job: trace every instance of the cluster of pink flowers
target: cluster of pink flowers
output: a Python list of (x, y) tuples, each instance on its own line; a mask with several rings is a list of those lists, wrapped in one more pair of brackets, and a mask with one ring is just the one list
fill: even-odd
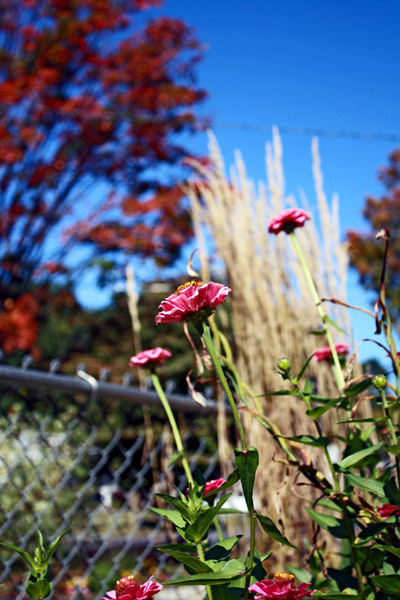
[(216, 307), (224, 302), (232, 289), (219, 283), (210, 282), (206, 284), (201, 284), (201, 282), (192, 281), (179, 287), (176, 292), (162, 301), (159, 307), (159, 312), (155, 319), (156, 324), (182, 322), (193, 320), (206, 320), (214, 311)]
[(310, 215), (303, 210), (298, 208), (292, 209), (286, 209), (271, 219), (268, 229), (269, 233), (277, 234), (283, 231), (287, 233), (291, 233), (297, 228), (303, 226), (306, 221), (310, 219)]
[(254, 600), (300, 600), (306, 597), (310, 597), (318, 590), (309, 590), (311, 583), (303, 583), (296, 587), (294, 583), (295, 579), (293, 575), (287, 573), (273, 572), (273, 580), (263, 580), (250, 586), (248, 590), (255, 593)]
[(387, 504), (387, 503), (382, 506), (383, 507), (378, 507), (378, 511), (382, 519), (386, 519), (393, 515), (400, 515), (400, 510), (399, 506), (395, 505)]
[(152, 581), (153, 577), (152, 577), (145, 583), (140, 586), (133, 576), (129, 576), (121, 579), (115, 584), (115, 589), (107, 592), (103, 600), (148, 600), (162, 589), (164, 589), (162, 585), (156, 582)]
[(136, 366), (137, 367), (159, 366), (172, 356), (171, 352), (167, 350), (160, 347), (155, 347), (155, 348), (148, 350), (143, 351), (134, 356), (130, 357), (130, 366), (132, 367)]
[[(323, 347), (317, 350), (313, 356), (313, 360), (317, 361), (321, 361), (330, 360), (332, 357), (332, 350), (328, 345), (327, 347)], [(347, 344), (334, 343), (334, 345), (337, 353), (339, 356), (343, 356), (349, 354), (349, 348)]]

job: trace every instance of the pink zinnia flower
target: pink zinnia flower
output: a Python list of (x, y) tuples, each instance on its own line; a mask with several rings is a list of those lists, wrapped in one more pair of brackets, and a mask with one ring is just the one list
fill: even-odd
[(215, 490), (220, 488), (220, 487), (227, 482), (224, 478), (218, 478), (220, 479), (213, 480), (206, 482), (204, 491), (203, 496), (205, 496), (211, 492)]
[(309, 590), (311, 583), (302, 583), (297, 588), (294, 584), (295, 579), (294, 576), (287, 573), (273, 572), (273, 580), (263, 580), (250, 586), (248, 590), (255, 593), (254, 600), (270, 600), (274, 599), (281, 600), (299, 600), (305, 597), (310, 597), (318, 590)]
[(301, 209), (297, 208), (295, 209), (286, 209), (281, 212), (277, 215), (271, 219), (268, 229), (269, 233), (277, 234), (284, 230), (287, 233), (291, 233), (295, 228), (302, 227), (307, 220), (310, 220), (310, 215)]
[(132, 576), (128, 576), (117, 581), (115, 589), (107, 592), (103, 600), (147, 600), (164, 588), (161, 584), (152, 581), (153, 577), (151, 577), (145, 584), (139, 585), (135, 578)]
[(210, 282), (204, 285), (200, 282), (192, 281), (179, 287), (176, 292), (162, 301), (159, 307), (159, 313), (155, 319), (156, 324), (163, 323), (170, 323), (194, 320), (199, 321), (204, 321), (212, 314), (217, 306), (225, 301), (227, 295), (231, 292), (230, 288), (218, 283)]
[(382, 519), (386, 519), (393, 515), (400, 515), (400, 511), (399, 506), (395, 505), (387, 504), (387, 503), (382, 506), (383, 507), (378, 507), (378, 511)]
[(162, 364), (169, 358), (173, 355), (167, 350), (160, 347), (155, 347), (155, 348), (148, 350), (143, 351), (134, 356), (130, 357), (130, 366), (145, 367), (149, 365), (152, 366), (155, 362), (157, 366)]
[[(332, 350), (328, 345), (327, 347), (323, 347), (317, 350), (312, 359), (316, 361), (321, 361), (330, 360), (332, 357)], [(335, 343), (334, 345), (338, 355), (345, 355), (349, 353), (349, 348), (347, 344), (343, 344)]]

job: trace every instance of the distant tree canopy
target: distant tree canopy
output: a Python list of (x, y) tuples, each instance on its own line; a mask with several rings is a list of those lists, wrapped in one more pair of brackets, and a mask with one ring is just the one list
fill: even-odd
[(371, 231), (366, 234), (351, 230), (347, 234), (349, 243), (350, 259), (351, 265), (358, 270), (360, 283), (367, 289), (376, 291), (378, 296), (381, 271), (385, 245), (383, 241), (374, 237), (381, 228), (389, 229), (391, 238), (389, 249), (387, 265), (387, 286), (386, 290), (389, 307), (397, 322), (397, 329), (400, 325), (400, 148), (390, 153), (388, 166), (381, 168), (377, 178), (383, 183), (386, 190), (381, 198), (367, 197), (363, 211), (364, 216), (370, 224)]
[[(192, 233), (189, 215), (173, 174), (188, 152), (179, 142), (178, 134), (196, 131), (201, 125), (194, 109), (206, 94), (195, 86), (195, 67), (201, 56), (201, 47), (184, 22), (160, 16), (150, 21), (140, 31), (135, 25), (135, 14), (161, 4), (160, 0), (0, 0), (0, 342), (4, 346), (6, 329), (10, 330), (10, 314), (15, 324), (25, 322), (26, 333), (22, 343), (13, 342), (5, 345), (30, 348), (34, 330), (23, 316), (22, 303), (30, 305), (30, 316), (34, 321), (35, 305), (32, 297), (18, 298), (30, 292), (32, 283), (66, 274), (64, 257), (68, 248), (57, 241), (66, 217), (69, 224), (66, 238), (87, 245), (100, 254), (133, 253), (153, 257), (161, 264), (172, 263)], [(54, 260), (47, 261), (49, 238), (57, 249)]]

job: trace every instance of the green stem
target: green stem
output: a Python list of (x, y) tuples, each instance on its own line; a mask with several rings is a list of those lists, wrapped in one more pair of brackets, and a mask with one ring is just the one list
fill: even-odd
[(246, 449), (247, 447), (244, 431), (242, 426), (237, 408), (226, 378), (220, 363), (210, 334), (210, 330), (206, 322), (203, 322), (203, 328), (202, 337), (209, 353), (215, 369), (220, 380), (223, 388), (226, 394), (231, 407), (234, 419), (239, 435), (243, 449)]
[(339, 391), (343, 389), (345, 385), (345, 383), (342, 370), (331, 332), (327, 324), (326, 319), (327, 315), (325, 313), (323, 308), (309, 268), (294, 232), (289, 234), (293, 242), (294, 248), (303, 269), (304, 274), (317, 308), (318, 313), (322, 321), (323, 326), (332, 355), (335, 368), (334, 370), (334, 374)]
[[(389, 427), (391, 433), (393, 444), (397, 446), (397, 438), (394, 427), (393, 422), (391, 418), (387, 401), (386, 394), (385, 390), (380, 390), (380, 392), (384, 409), (385, 416), (386, 416)], [(399, 457), (396, 453), (395, 458), (398, 487), (400, 487), (400, 464)]]
[(243, 600), (248, 600), (249, 591), (248, 589), (250, 585), (255, 551), (255, 512), (253, 504), (250, 509), (250, 547), (248, 569), (248, 573), (245, 580), (245, 586)]
[(176, 447), (178, 452), (181, 456), (182, 464), (188, 481), (191, 486), (194, 486), (194, 482), (187, 459), (185, 455), (183, 446), (179, 430), (173, 413), (163, 390), (159, 379), (156, 373), (152, 373), (151, 376), (154, 387), (160, 399), (165, 411), (171, 427), (175, 441)]
[(218, 520), (218, 517), (215, 517), (213, 521), (217, 532), (219, 541), (223, 541), (223, 536), (220, 524)]
[[(201, 543), (197, 543), (196, 546), (198, 554), (199, 559), (203, 562), (205, 561), (205, 559)], [(213, 600), (212, 596), (211, 587), (210, 585), (206, 585), (205, 587), (206, 589), (208, 600)]]
[[(360, 590), (360, 593), (363, 589), (363, 581), (361, 568), (358, 559), (357, 550), (354, 546), (354, 542), (355, 540), (352, 525), (349, 517), (347, 508), (341, 496), (342, 492), (328, 449), (324, 443), (323, 445), (323, 452), (328, 463), (334, 484), (336, 493), (338, 494), (338, 500), (340, 504), (343, 516), (344, 525), (350, 542), (352, 559), (356, 572)], [(308, 410), (311, 410), (311, 405), (308, 398), (303, 394), (297, 384), (290, 378), (290, 381), (305, 403)], [(314, 420), (315, 425), (320, 439), (322, 440), (323, 437), (321, 428), (318, 421)]]

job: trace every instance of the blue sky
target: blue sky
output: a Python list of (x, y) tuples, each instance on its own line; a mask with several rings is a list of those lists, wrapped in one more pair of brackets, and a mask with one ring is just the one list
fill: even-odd
[[(265, 144), (270, 138), (268, 131), (244, 131), (239, 125), (270, 125), (393, 134), (400, 135), (400, 79), (399, 75), (400, 37), (398, 31), (400, 20), (400, 4), (398, 0), (372, 1), (271, 0), (165, 0), (164, 7), (149, 14), (162, 14), (183, 19), (192, 27), (199, 40), (205, 45), (205, 56), (198, 69), (198, 84), (209, 92), (209, 97), (202, 110), (212, 118), (226, 164), (233, 162), (234, 150), (241, 149), (250, 176), (256, 180), (265, 178)], [(326, 193), (329, 199), (335, 191), (339, 194), (342, 230), (366, 227), (360, 214), (366, 194), (379, 195), (383, 189), (376, 180), (377, 167), (386, 163), (388, 153), (395, 147), (395, 143), (386, 141), (370, 141), (320, 137), (320, 148)], [(311, 169), (311, 135), (291, 135), (282, 133), (287, 192), (296, 194), (303, 187), (312, 205), (314, 196)], [(365, 304), (369, 301), (355, 285), (356, 276), (350, 275), (349, 300)], [(355, 338), (372, 334), (370, 322), (358, 317), (355, 321)], [(189, 140), (188, 148), (205, 154), (207, 141), (204, 134)], [(363, 358), (376, 352), (365, 349), (361, 353)]]

